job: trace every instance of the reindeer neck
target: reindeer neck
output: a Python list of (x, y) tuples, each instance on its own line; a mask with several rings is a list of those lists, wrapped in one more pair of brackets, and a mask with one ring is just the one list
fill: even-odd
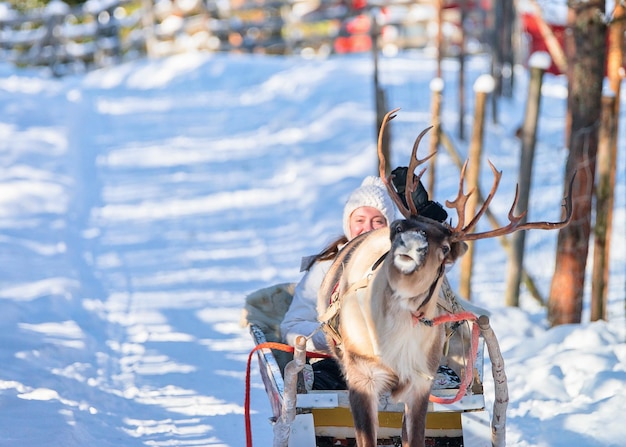
[(436, 309), (436, 305), (439, 286), (445, 269), (444, 263), (442, 264), (439, 269), (436, 277), (429, 288), (426, 296), (421, 303), (417, 310), (411, 312), (411, 317), (414, 325), (422, 323), (432, 327), (432, 323), (430, 319), (434, 317), (434, 312)]

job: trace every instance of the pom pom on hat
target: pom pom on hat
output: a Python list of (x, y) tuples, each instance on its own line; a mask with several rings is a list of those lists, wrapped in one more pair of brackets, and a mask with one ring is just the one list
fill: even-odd
[(365, 206), (376, 208), (380, 211), (387, 221), (387, 225), (390, 225), (395, 216), (395, 206), (386, 189), (385, 185), (379, 177), (373, 176), (368, 176), (363, 181), (360, 187), (353, 191), (350, 195), (344, 208), (343, 221), (343, 227), (344, 233), (349, 240), (350, 238), (350, 229), (349, 220), (352, 213), (358, 208)]

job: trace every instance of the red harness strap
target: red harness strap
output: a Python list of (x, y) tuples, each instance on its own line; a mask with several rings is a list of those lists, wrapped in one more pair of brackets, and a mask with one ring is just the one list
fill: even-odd
[(473, 376), (473, 369), (477, 354), (480, 330), (477, 324), (477, 317), (471, 312), (466, 311), (455, 314), (445, 314), (435, 318), (432, 321), (433, 326), (448, 322), (470, 321), (473, 323), (472, 328), (472, 338), (468, 362), (463, 380), (456, 395), (450, 398), (442, 398), (431, 394), (429, 401), (441, 404), (450, 404), (458, 401), (464, 396), (469, 385), (471, 384)]

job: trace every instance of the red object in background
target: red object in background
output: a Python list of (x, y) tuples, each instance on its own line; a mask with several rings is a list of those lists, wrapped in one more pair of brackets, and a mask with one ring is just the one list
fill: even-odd
[(365, 14), (361, 14), (347, 20), (342, 26), (342, 33), (335, 39), (334, 46), (335, 52), (340, 54), (347, 53), (354, 53), (370, 51), (372, 47), (372, 42), (370, 34), (371, 24), (371, 17)]
[[(536, 17), (532, 14), (524, 13), (522, 16), (522, 22), (524, 31), (529, 35), (530, 39), (529, 55), (539, 51), (548, 52), (547, 46), (539, 28)], [(565, 26), (548, 24), (558, 42), (562, 48), (564, 48)], [(553, 60), (550, 67), (546, 72), (557, 75), (562, 74)]]
[(355, 9), (353, 10), (359, 11), (363, 9), (367, 6), (367, 0), (353, 0), (352, 3), (352, 7)]
[[(364, 52), (371, 51), (372, 47), (371, 28), (373, 19), (370, 13), (358, 13), (342, 22), (339, 36), (335, 38), (333, 45), (334, 51), (339, 54)], [(387, 7), (380, 8), (379, 16), (384, 24), (387, 22), (389, 12)], [(380, 32), (380, 36), (384, 37), (388, 34), (389, 30), (387, 26), (382, 25)], [(353, 6), (360, 4), (366, 5), (368, 0), (353, 0)]]
[(360, 35), (355, 35), (349, 36), (337, 37), (334, 44), (335, 51), (340, 54), (347, 53), (354, 53), (363, 52), (371, 50), (372, 46), (371, 36), (364, 34)]
[[(525, 13), (522, 16), (522, 22), (524, 31), (529, 35), (530, 39), (529, 55), (538, 51), (544, 51), (549, 53), (544, 39), (541, 33), (535, 16), (531, 14)], [(559, 44), (564, 50), (565, 32), (566, 27), (563, 25), (548, 24)], [(557, 75), (563, 74), (554, 63), (551, 58), (552, 62), (550, 67), (546, 72)], [(606, 43), (608, 48), (610, 37), (607, 32), (607, 38)], [(626, 68), (626, 62), (623, 66)], [(605, 68), (605, 75), (607, 74)]]
[(362, 34), (369, 33), (371, 25), (371, 17), (365, 14), (360, 14), (348, 20), (346, 24), (346, 31), (350, 34)]

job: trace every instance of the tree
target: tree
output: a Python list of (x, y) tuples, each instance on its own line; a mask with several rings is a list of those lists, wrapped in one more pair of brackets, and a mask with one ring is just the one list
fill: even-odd
[(610, 267), (611, 235), (612, 229), (615, 183), (617, 167), (617, 126), (620, 108), (620, 93), (624, 56), (624, 37), (626, 13), (626, 5), (616, 2), (608, 30), (607, 65), (608, 90), (602, 95), (603, 107), (599, 138), (596, 195), (596, 218), (594, 232), (594, 249), (591, 297), (591, 322), (607, 318), (608, 283)]
[(564, 192), (568, 193), (570, 177), (577, 172), (572, 195), (574, 209), (572, 223), (559, 231), (556, 258), (555, 274), (552, 281), (548, 305), (548, 319), (552, 325), (572, 323), (579, 323), (581, 319), (586, 265), (590, 238), (592, 201), (594, 187), (602, 92), (605, 64), (606, 43), (605, 0), (591, 2), (584, 0), (569, 0), (572, 51), (568, 51), (568, 75), (569, 153), (566, 165)]

